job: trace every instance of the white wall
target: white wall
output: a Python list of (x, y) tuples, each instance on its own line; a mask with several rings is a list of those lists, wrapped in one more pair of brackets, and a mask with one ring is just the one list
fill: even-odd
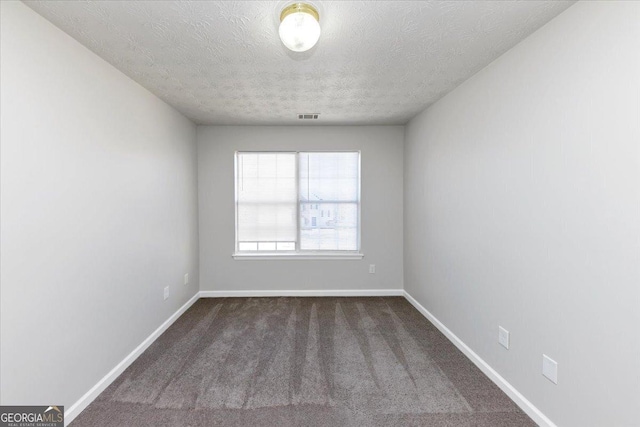
[[(254, 127), (198, 126), (198, 146), (201, 291), (274, 290), (304, 290), (401, 289), (403, 285), (402, 236), (403, 126), (350, 126), (346, 127), (286, 126)], [(363, 260), (295, 260), (291, 261), (277, 260), (241, 261), (232, 259), (235, 243), (234, 156), (235, 150), (361, 150), (361, 250), (365, 255)], [(369, 264), (376, 264), (376, 274), (368, 274)]]
[[(21, 3), (2, 1), (1, 6), (1, 257), (1, 404), (63, 404), (68, 408), (198, 291), (198, 269), (196, 128), (191, 122)], [(163, 302), (163, 287), (171, 285), (172, 296)], [(185, 287), (182, 274), (190, 272), (192, 282)]]
[[(405, 139), (405, 289), (559, 426), (639, 426), (640, 420), (637, 409), (640, 393), (640, 2), (579, 2), (414, 119), (407, 125)], [(559, 361), (559, 383), (555, 386), (541, 375), (542, 352)], [(511, 331), (512, 347), (508, 352), (497, 344), (498, 324)]]

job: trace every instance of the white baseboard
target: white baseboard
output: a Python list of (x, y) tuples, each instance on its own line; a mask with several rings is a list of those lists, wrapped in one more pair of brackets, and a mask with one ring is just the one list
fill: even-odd
[(367, 296), (404, 296), (404, 291), (401, 289), (367, 289), (363, 290), (355, 289), (350, 290), (261, 290), (239, 291), (200, 291), (200, 297), (205, 298), (238, 297), (345, 297), (358, 296), (362, 297)]
[(65, 426), (69, 424), (102, 392), (128, 367), (166, 330), (190, 307), (199, 299), (199, 293), (197, 293), (183, 305), (138, 346), (76, 402), (65, 411)]
[(554, 423), (529, 401), (487, 363), (423, 306), (414, 299), (408, 292), (404, 291), (405, 298), (424, 316), (437, 328), (468, 358), (528, 415), (540, 426), (549, 427), (557, 427)]

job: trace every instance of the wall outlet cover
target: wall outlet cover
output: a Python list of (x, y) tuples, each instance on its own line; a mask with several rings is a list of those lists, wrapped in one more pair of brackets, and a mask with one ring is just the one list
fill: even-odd
[(509, 349), (510, 343), (510, 334), (507, 330), (500, 326), (499, 327), (499, 332), (498, 341), (504, 348)]
[(545, 377), (555, 384), (557, 384), (558, 365), (556, 361), (547, 356), (548, 355), (543, 354), (543, 361), (542, 372)]

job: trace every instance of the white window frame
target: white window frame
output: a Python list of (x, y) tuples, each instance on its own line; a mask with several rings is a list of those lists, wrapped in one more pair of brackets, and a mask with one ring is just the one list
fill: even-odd
[[(272, 259), (287, 260), (360, 260), (365, 256), (361, 251), (361, 183), (362, 179), (361, 172), (361, 150), (316, 150), (294, 151), (266, 151), (242, 150), (234, 152), (234, 187), (235, 249), (232, 257), (236, 260), (268, 260)], [(238, 155), (243, 153), (296, 154), (296, 195), (297, 199), (296, 206), (297, 239), (295, 243), (296, 249), (292, 251), (239, 251), (238, 230)], [(358, 159), (357, 217), (357, 250), (346, 250), (326, 251), (300, 250), (301, 229), (300, 222), (300, 199), (299, 182), (299, 153), (358, 153)]]

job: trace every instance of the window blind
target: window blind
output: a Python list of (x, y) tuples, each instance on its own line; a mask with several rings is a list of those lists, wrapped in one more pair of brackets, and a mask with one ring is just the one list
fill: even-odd
[(300, 240), (300, 250), (328, 250), (333, 251), (346, 250), (353, 251), (358, 249), (359, 187), (359, 153), (350, 152), (336, 153), (312, 152), (314, 153), (299, 153)]
[(360, 182), (360, 154), (356, 152), (312, 152), (290, 153), (238, 152), (236, 156), (236, 214), (237, 218), (236, 251), (243, 252), (278, 251), (303, 252), (338, 251), (355, 251), (359, 250)]
[(296, 153), (237, 153), (237, 241), (239, 250), (294, 250), (297, 239), (297, 202), (296, 179)]

